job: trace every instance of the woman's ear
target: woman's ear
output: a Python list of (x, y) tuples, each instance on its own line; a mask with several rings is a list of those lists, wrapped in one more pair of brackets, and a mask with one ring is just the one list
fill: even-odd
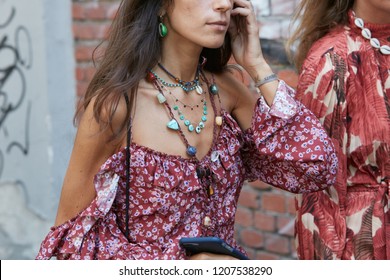
[(169, 6), (169, 4), (167, 0), (163, 0), (161, 4), (161, 5), (158, 15), (159, 17), (167, 15), (166, 14), (166, 12)]
[(163, 0), (159, 12), (158, 16), (165, 16), (172, 11), (174, 4), (174, 0)]
[(161, 18), (163, 18), (166, 14), (166, 13), (165, 9), (160, 9), (159, 14), (158, 12), (158, 17)]

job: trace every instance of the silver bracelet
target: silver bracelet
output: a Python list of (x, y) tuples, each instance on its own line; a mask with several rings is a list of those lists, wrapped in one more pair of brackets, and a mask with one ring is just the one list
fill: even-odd
[(277, 80), (278, 80), (278, 76), (274, 73), (270, 74), (272, 75), (267, 76), (264, 78), (260, 80), (255, 83), (255, 87), (258, 88), (263, 85), (270, 82)]

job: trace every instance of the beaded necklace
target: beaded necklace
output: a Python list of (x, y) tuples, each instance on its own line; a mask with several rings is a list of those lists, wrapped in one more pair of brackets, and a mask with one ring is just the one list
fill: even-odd
[[(157, 96), (159, 102), (165, 105), (168, 111), (168, 113), (171, 119), (167, 125), (172, 129), (172, 125), (174, 125), (180, 136), (186, 147), (186, 153), (197, 162), (196, 171), (197, 175), (201, 183), (205, 188), (209, 198), (206, 202), (208, 205), (207, 209), (210, 209), (210, 204), (215, 192), (214, 186), (215, 186), (217, 179), (207, 164), (201, 164), (200, 160), (196, 156), (197, 150), (195, 146), (190, 145), (174, 116), (173, 112), (164, 95), (163, 87), (155, 76), (150, 72), (148, 71), (147, 80), (152, 83), (159, 92)], [(217, 110), (213, 96), (217, 96), (221, 106), (221, 101), (218, 92), (218, 88), (215, 83), (214, 76), (212, 76), (213, 82), (211, 85), (202, 71), (200, 75), (207, 85), (209, 90), (210, 102), (212, 105), (215, 117), (215, 123), (213, 123), (213, 135), (211, 149), (215, 146), (217, 130), (216, 127), (222, 125), (222, 116), (217, 116)], [(203, 234), (213, 234), (214, 224), (212, 218), (211, 219), (212, 214), (209, 210), (204, 213), (204, 215), (202, 219), (205, 230), (202, 230)], [(213, 162), (217, 161), (219, 157), (219, 151), (211, 151), (210, 160)]]
[[(202, 130), (205, 126), (205, 122), (207, 121), (208, 109), (207, 104), (207, 100), (206, 98), (202, 98), (200, 104), (190, 105), (186, 104), (180, 100), (170, 91), (166, 90), (166, 88), (162, 85), (160, 85), (162, 89), (168, 91), (169, 93), (173, 98), (172, 98), (175, 104), (172, 109), (177, 112), (179, 116), (179, 119), (183, 121), (189, 132), (193, 132), (194, 131), (198, 134), (200, 134)], [(178, 102), (182, 104), (183, 105), (183, 109), (190, 108), (192, 112), (195, 108), (199, 108), (200, 105), (201, 104), (203, 104), (202, 109), (203, 107), (203, 114), (200, 121), (197, 124), (192, 122), (188, 119), (185, 116), (182, 109), (181, 110), (178, 104), (177, 105)]]
[(173, 101), (176, 103), (180, 103), (183, 107), (184, 109), (189, 108), (193, 111), (195, 109), (199, 108), (201, 104), (205, 103), (204, 102), (204, 98), (201, 99), (199, 103), (194, 105), (195, 104), (189, 104), (185, 103), (181, 100), (177, 98), (175, 94), (168, 90), (163, 86), (162, 86), (164, 90), (165, 88), (167, 92), (168, 91), (171, 96)]
[[(178, 131), (183, 141), (186, 146), (186, 153), (191, 157), (196, 157), (197, 150), (195, 146), (190, 145), (181, 128), (174, 115), (173, 111), (171, 107), (168, 103), (166, 98), (164, 94), (163, 87), (159, 82), (159, 81), (151, 70), (147, 75), (147, 80), (152, 83), (159, 92), (157, 98), (160, 104), (164, 104), (168, 111), (171, 120), (168, 122), (167, 127), (173, 130)], [(217, 111), (213, 96), (214, 95), (218, 94), (218, 89), (214, 82), (209, 88), (210, 100), (215, 116)], [(220, 116), (216, 116), (216, 124), (221, 126), (222, 122), (222, 118)], [(208, 86), (209, 82), (203, 73), (200, 74)], [(213, 125), (213, 143), (215, 140), (215, 125)], [(210, 90), (214, 88), (214, 91)], [(207, 116), (206, 119), (207, 121)]]
[(174, 83), (170, 83), (165, 81), (165, 80), (160, 77), (159, 77), (157, 73), (151, 70), (150, 69), (151, 72), (159, 82), (163, 85), (167, 87), (179, 87), (183, 89), (186, 93), (188, 93), (194, 90), (200, 95), (203, 94), (203, 90), (201, 86), (199, 84), (199, 77), (195, 78), (193, 81), (187, 82), (183, 82), (182, 80), (178, 80), (181, 82)]
[[(198, 64), (196, 75), (194, 80), (192, 81), (184, 81), (174, 75), (169, 71), (160, 63), (158, 63), (158, 66), (169, 76), (174, 80), (176, 81), (176, 84), (172, 84), (166, 83), (168, 84), (172, 87), (180, 87), (187, 93), (195, 89), (198, 94), (202, 94), (203, 90), (199, 84), (199, 79), (201, 63), (199, 66)], [(159, 79), (164, 85), (165, 81), (160, 78)]]

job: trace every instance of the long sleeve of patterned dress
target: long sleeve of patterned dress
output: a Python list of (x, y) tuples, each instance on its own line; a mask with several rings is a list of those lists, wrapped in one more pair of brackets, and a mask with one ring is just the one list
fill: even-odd
[[(336, 27), (324, 37), (314, 44), (304, 63), (298, 86), (297, 97), (304, 104), (318, 117), (333, 141), (339, 161), (339, 166), (335, 184), (327, 191), (297, 196), (297, 209), (296, 232), (298, 244), (298, 258), (306, 259), (390, 259), (390, 213), (389, 208), (390, 178), (390, 94), (389, 74), (390, 58), (371, 46), (370, 41), (361, 36), (361, 31), (354, 23), (354, 14), (349, 11), (349, 24)], [(390, 24), (381, 25), (366, 23), (366, 27), (370, 29), (373, 38), (377, 38), (383, 45), (388, 43)]]
[(278, 88), (273, 104), (269, 107), (261, 96), (258, 101), (254, 114), (251, 128), (244, 133), (244, 146), (242, 150), (243, 159), (246, 170), (246, 179), (251, 181), (258, 179), (279, 188), (295, 193), (316, 192), (327, 188), (334, 183), (337, 166), (337, 159), (332, 142), (316, 117), (304, 106), (294, 99), (295, 91), (281, 81)]

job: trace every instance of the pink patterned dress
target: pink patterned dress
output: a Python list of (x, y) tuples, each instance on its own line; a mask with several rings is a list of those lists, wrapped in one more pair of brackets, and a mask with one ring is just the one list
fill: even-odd
[[(320, 119), (333, 141), (339, 158), (339, 168), (335, 185), (329, 189), (311, 194), (298, 195), (297, 200), (296, 240), (298, 241), (298, 256), (302, 259), (390, 259), (390, 219), (389, 204), (390, 182), (390, 56), (382, 54), (371, 46), (369, 41), (362, 37), (360, 29), (355, 26), (352, 12), (349, 13), (350, 23), (346, 26), (340, 26), (314, 44), (305, 62), (300, 77), (297, 97)], [(381, 45), (390, 44), (390, 25), (377, 25), (365, 23), (374, 38), (379, 38)]]
[[(179, 245), (180, 237), (215, 236), (222, 238), (233, 246), (237, 246), (234, 236), (234, 223), (238, 197), (244, 181), (259, 179), (291, 192), (298, 193), (318, 191), (333, 185), (337, 168), (337, 160), (332, 142), (316, 117), (302, 105), (293, 99), (294, 91), (281, 81), (273, 105), (268, 107), (263, 98), (259, 98), (254, 113), (252, 127), (243, 133), (234, 119), (224, 109), (220, 112), (223, 117), (223, 123), (208, 154), (201, 160), (189, 159), (162, 153), (134, 143), (130, 145), (131, 157), (129, 223), (129, 238), (124, 235), (126, 210), (125, 203), (126, 173), (125, 163), (126, 147), (112, 155), (101, 167), (94, 180), (97, 196), (88, 207), (74, 218), (57, 227), (52, 228), (42, 243), (36, 259), (49, 259), (54, 256), (60, 259), (187, 259), (185, 252)], [(210, 172), (205, 177), (199, 178), (196, 170), (201, 167)], [(207, 190), (211, 183), (214, 188), (214, 194), (210, 195)]]

